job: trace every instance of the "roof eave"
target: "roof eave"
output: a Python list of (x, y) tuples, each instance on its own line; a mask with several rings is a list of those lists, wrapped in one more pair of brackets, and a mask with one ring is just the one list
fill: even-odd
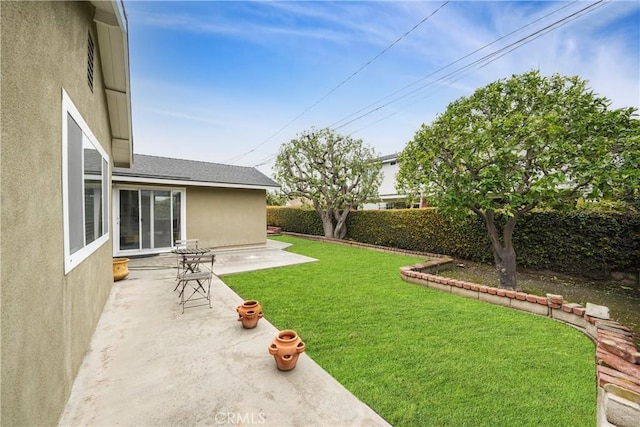
[(378, 159), (380, 161), (383, 163), (389, 163), (395, 161), (397, 161), (398, 156), (399, 158), (399, 153), (395, 153), (389, 155), (379, 156)]
[(254, 184), (232, 183), (217, 182), (195, 181), (175, 179), (171, 179), (155, 178), (132, 176), (118, 175), (114, 174), (112, 178), (113, 182), (157, 185), (186, 186), (221, 188), (252, 189), (259, 189), (263, 190), (280, 188), (280, 185), (264, 185)]
[(111, 145), (112, 156), (115, 166), (129, 168), (133, 163), (133, 150), (131, 100), (127, 18), (123, 6), (119, 0), (112, 1), (91, 1), (96, 8), (94, 18), (97, 29), (97, 35), (104, 83), (112, 137)]

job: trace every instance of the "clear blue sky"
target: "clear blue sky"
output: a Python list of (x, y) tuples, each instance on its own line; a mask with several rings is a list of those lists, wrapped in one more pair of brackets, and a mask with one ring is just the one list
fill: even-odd
[[(640, 3), (636, 1), (601, 2), (577, 18), (534, 39), (534, 33), (597, 2), (451, 1), (413, 30), (409, 31), (446, 2), (442, 1), (339, 1), (301, 1), (265, 2), (218, 1), (172, 2), (126, 1), (129, 31), (134, 141), (135, 153), (253, 166), (270, 175), (271, 161), (282, 143), (311, 127), (337, 126), (372, 110), (376, 110), (336, 130), (360, 139), (383, 155), (401, 151), (422, 123), (429, 123), (453, 101), (490, 82), (535, 68), (546, 74), (580, 75), (596, 93), (611, 99), (613, 107), (640, 107)], [(531, 35), (532, 41), (498, 58), (501, 49)], [(494, 52), (493, 62), (469, 65)], [(494, 43), (470, 56), (460, 59), (490, 43)], [(291, 122), (323, 97), (322, 101)], [(508, 34), (531, 24), (513, 35)]]

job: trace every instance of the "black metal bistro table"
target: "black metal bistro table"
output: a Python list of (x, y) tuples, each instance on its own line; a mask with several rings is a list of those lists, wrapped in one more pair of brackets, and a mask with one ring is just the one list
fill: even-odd
[[(183, 247), (179, 248), (174, 248), (171, 252), (178, 256), (176, 281), (178, 280), (183, 273), (194, 273), (198, 271), (198, 265), (202, 257), (209, 254), (211, 250), (207, 248), (187, 247)], [(176, 285), (175, 291), (178, 287)]]

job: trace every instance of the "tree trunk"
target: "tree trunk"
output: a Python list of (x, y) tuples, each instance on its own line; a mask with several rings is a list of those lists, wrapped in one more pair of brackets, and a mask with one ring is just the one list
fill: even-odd
[(338, 215), (337, 211), (335, 214), (336, 220), (336, 224), (334, 232), (334, 237), (339, 239), (343, 239), (346, 237), (347, 231), (346, 223), (346, 219), (350, 211), (350, 204), (344, 208), (344, 210)]
[(323, 224), (324, 236), (328, 238), (333, 238), (334, 236), (334, 228), (332, 220), (330, 217), (323, 216), (322, 219)]
[(502, 233), (503, 237), (501, 243), (495, 223), (493, 210), (488, 210), (480, 215), (483, 217), (492, 245), (496, 269), (500, 282), (500, 288), (507, 289), (518, 290), (516, 274), (516, 253), (513, 246), (512, 237), (516, 222), (517, 216), (510, 217), (504, 227)]
[(324, 236), (328, 238), (334, 238), (333, 212), (331, 209), (326, 210), (326, 211), (321, 208), (319, 203), (314, 200), (313, 202), (314, 208), (318, 214), (321, 218), (323, 226)]
[(494, 247), (494, 255), (496, 270), (500, 280), (500, 288), (517, 290), (516, 267), (516, 254), (512, 244), (510, 248), (502, 247), (496, 254), (496, 250)]

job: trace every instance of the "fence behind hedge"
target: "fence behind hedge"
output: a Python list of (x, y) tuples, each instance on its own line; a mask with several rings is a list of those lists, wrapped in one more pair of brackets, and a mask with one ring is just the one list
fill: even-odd
[[(544, 269), (584, 275), (597, 278), (608, 277), (612, 271), (636, 272), (640, 270), (640, 215), (612, 213), (533, 211), (519, 220), (513, 233), (518, 265), (529, 268)], [(419, 209), (356, 211), (350, 213), (347, 222), (348, 231), (347, 238), (360, 242), (405, 249), (444, 254), (475, 261), (491, 261), (493, 256), (484, 224), (478, 216), (472, 215), (462, 221), (454, 221), (441, 215), (434, 209)], [(285, 231), (317, 235), (323, 235), (322, 222), (313, 209), (267, 207), (267, 225), (279, 226)]]

